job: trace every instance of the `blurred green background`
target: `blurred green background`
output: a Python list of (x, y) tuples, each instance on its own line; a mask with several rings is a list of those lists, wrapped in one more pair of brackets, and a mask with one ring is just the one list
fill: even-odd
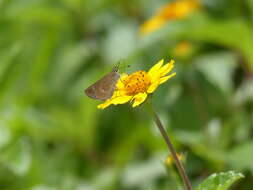
[[(253, 186), (253, 14), (253, 0), (202, 0), (202, 9), (195, 12), (183, 20), (170, 21), (161, 29), (145, 36), (138, 36), (139, 26), (170, 0), (124, 0), (120, 1), (112, 0), (0, 0), (0, 190), (147, 190), (184, 189), (173, 168), (165, 168), (164, 161), (169, 154), (163, 140), (143, 106), (134, 109), (129, 105), (112, 106), (104, 110), (99, 110), (95, 107), (101, 102), (87, 98), (82, 91), (110, 70), (122, 59), (132, 67), (125, 69), (129, 73), (141, 69), (148, 69), (162, 58), (175, 60), (176, 76), (157, 90), (153, 97), (154, 106), (166, 127), (178, 152), (182, 152), (186, 157), (185, 166), (194, 187), (213, 172), (233, 170), (241, 171), (246, 177), (233, 187), (238, 190), (252, 190)], [(178, 44), (188, 43), (186, 51), (178, 51)]]

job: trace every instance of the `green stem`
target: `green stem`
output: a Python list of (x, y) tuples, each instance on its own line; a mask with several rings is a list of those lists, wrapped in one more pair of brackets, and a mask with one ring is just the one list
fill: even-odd
[(188, 177), (182, 164), (178, 158), (175, 150), (168, 135), (167, 135), (166, 131), (161, 122), (161, 121), (158, 116), (154, 111), (152, 108), (152, 115), (153, 113), (154, 120), (157, 126), (165, 141), (168, 147), (168, 148), (172, 155), (173, 159), (175, 162), (177, 168), (182, 179), (187, 190), (192, 190), (191, 182), (190, 181)]

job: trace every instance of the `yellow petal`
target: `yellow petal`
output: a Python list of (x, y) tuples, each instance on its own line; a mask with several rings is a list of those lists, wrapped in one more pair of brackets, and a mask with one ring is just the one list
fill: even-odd
[(156, 89), (158, 87), (159, 83), (157, 80), (156, 82), (152, 83), (149, 87), (147, 91), (149, 93), (153, 93)]
[(175, 1), (166, 5), (158, 12), (156, 17), (158, 17), (166, 19), (168, 21), (174, 19), (181, 19), (186, 17), (191, 13), (195, 11), (196, 9), (200, 7), (199, 4), (198, 0), (178, 0), (180, 1)]
[(112, 104), (111, 100), (108, 100), (103, 103), (98, 105), (97, 108), (99, 109), (103, 109), (107, 107)]
[(162, 67), (161, 66), (160, 73), (160, 77), (164, 76), (165, 75), (171, 71), (174, 66), (174, 60), (171, 60), (170, 62), (166, 64)]
[(161, 60), (156, 64), (148, 71), (148, 75), (151, 76), (157, 74), (157, 73), (163, 64), (164, 62), (163, 58), (162, 60)]
[(123, 104), (131, 100), (132, 98), (132, 96), (117, 96), (119, 93), (119, 91), (115, 91), (114, 94), (111, 99), (106, 100), (104, 103), (98, 105), (97, 108), (99, 109), (103, 109), (111, 105), (112, 104), (116, 105), (119, 104)]
[(154, 17), (152, 18), (144, 23), (145, 24), (142, 24), (139, 30), (140, 35), (145, 35), (150, 33), (154, 31), (159, 29), (160, 28), (165, 24), (166, 20), (165, 20), (162, 18), (158, 17)]
[(143, 24), (141, 26), (139, 30), (140, 35), (145, 35), (155, 31), (161, 28), (168, 22), (171, 20), (178, 19), (182, 19), (186, 17), (191, 13), (200, 8), (200, 5), (199, 0), (180, 0), (172, 2), (171, 2), (162, 7), (154, 16)]
[(139, 105), (145, 101), (147, 97), (147, 93), (139, 93), (133, 97), (134, 101), (133, 105), (131, 106), (134, 107), (135, 107)]
[(117, 97), (111, 100), (111, 104), (117, 105), (118, 104), (123, 104), (131, 100), (132, 98), (132, 96), (121, 96)]
[(160, 78), (159, 84), (161, 84), (165, 82), (172, 77), (176, 75), (176, 73), (173, 73), (169, 75), (164, 77)]
[(123, 89), (124, 88), (124, 84), (123, 81), (129, 76), (125, 73), (122, 73), (119, 80), (118, 81), (116, 85), (116, 88), (119, 89)]

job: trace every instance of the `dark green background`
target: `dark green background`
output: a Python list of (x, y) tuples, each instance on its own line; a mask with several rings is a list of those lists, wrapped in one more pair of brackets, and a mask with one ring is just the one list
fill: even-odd
[[(203, 0), (203, 9), (180, 21), (169, 22), (160, 30), (144, 37), (138, 35), (138, 27), (168, 1), (162, 0), (85, 0), (0, 0), (0, 190), (162, 190), (169, 189), (174, 190), (183, 188), (174, 170), (163, 166), (168, 152), (164, 142), (154, 125), (144, 105), (134, 109), (128, 104), (110, 107), (104, 110), (99, 110), (95, 107), (101, 102), (87, 98), (83, 92), (85, 88), (111, 70), (113, 66), (123, 59), (125, 64), (132, 65), (125, 71), (129, 73), (141, 69), (148, 69), (162, 58), (167, 60), (174, 59), (177, 76), (158, 88), (153, 97), (153, 104), (166, 127), (178, 152), (183, 152), (186, 156), (185, 166), (194, 187), (209, 175), (215, 172), (233, 170), (240, 171), (246, 176), (234, 188), (238, 190), (252, 190), (253, 186), (253, 53), (253, 0)], [(174, 55), (174, 49), (181, 41), (188, 41), (192, 48), (184, 55)]]

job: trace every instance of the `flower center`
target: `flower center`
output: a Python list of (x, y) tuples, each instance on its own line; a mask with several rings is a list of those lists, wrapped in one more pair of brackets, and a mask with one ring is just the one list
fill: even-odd
[(123, 81), (127, 95), (134, 95), (140, 93), (146, 92), (151, 83), (149, 77), (145, 71), (138, 71), (130, 75)]

